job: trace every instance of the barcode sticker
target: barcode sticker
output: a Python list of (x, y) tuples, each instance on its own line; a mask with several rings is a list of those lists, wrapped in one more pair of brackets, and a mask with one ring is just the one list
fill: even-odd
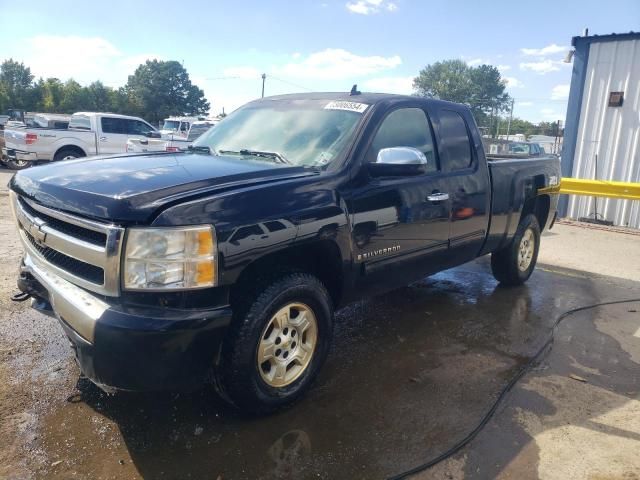
[(363, 103), (344, 101), (332, 101), (325, 106), (324, 109), (335, 110), (340, 110), (351, 111), (359, 113), (363, 113), (367, 109), (369, 105)]

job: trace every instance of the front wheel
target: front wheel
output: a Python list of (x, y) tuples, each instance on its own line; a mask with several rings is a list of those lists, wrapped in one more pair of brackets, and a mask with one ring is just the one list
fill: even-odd
[(522, 219), (510, 244), (502, 250), (492, 253), (491, 260), (492, 271), (494, 276), (501, 284), (509, 286), (514, 286), (523, 284), (531, 276), (536, 264), (539, 250), (540, 240), (540, 228), (537, 219), (533, 214), (529, 214)]
[(301, 397), (309, 387), (317, 375), (328, 354), (331, 339), (333, 314), (331, 298), (323, 284), (314, 276), (303, 273), (290, 273), (264, 284), (246, 307), (240, 309), (233, 321), (223, 345), (221, 363), (217, 373), (218, 385), (224, 398), (243, 411), (251, 413), (267, 413), (292, 403)]

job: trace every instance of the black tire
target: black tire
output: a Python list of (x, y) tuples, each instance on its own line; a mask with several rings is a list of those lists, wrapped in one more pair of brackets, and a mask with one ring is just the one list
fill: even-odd
[(6, 159), (5, 163), (8, 169), (13, 170), (22, 170), (31, 167), (33, 162), (15, 160), (11, 159)]
[[(493, 275), (500, 284), (507, 286), (514, 286), (521, 285), (528, 280), (536, 266), (540, 243), (540, 228), (537, 219), (533, 214), (529, 214), (522, 219), (512, 240), (511, 244), (499, 251), (492, 253), (491, 258), (491, 264)], [(519, 266), (521, 261), (521, 243), (526, 233), (530, 231), (531, 232), (534, 243), (535, 242), (528, 266), (523, 269)]]
[(68, 160), (77, 158), (81, 158), (87, 156), (82, 152), (73, 148), (63, 148), (56, 153), (53, 160), (55, 161)]
[[(316, 377), (328, 354), (331, 340), (333, 323), (333, 309), (330, 296), (323, 284), (314, 276), (304, 273), (288, 273), (270, 281), (264, 282), (248, 300), (246, 307), (238, 309), (223, 343), (221, 361), (216, 373), (216, 384), (223, 398), (244, 412), (254, 414), (265, 414), (291, 404), (302, 396)], [(285, 386), (273, 387), (262, 378), (258, 363), (258, 347), (263, 335), (273, 316), (278, 310), (293, 302), (302, 303), (309, 307), (316, 319), (317, 331), (315, 348), (307, 366), (293, 382)]]

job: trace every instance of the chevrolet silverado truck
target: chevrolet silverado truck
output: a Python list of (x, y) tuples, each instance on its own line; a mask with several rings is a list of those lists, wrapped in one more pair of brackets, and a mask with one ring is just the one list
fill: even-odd
[(539, 189), (559, 183), (560, 167), (557, 158), (487, 160), (474, 119), (466, 106), (425, 98), (379, 94), (316, 94), (281, 95), (252, 102), (234, 112), (197, 140), (188, 152), (115, 155), (66, 161), (62, 169), (49, 164), (18, 172), (10, 183), (10, 197), (24, 251), (18, 282), (22, 300), (32, 296), (32, 307), (56, 317), (70, 341), (82, 373), (105, 391), (191, 388), (210, 381), (230, 403), (247, 412), (265, 413), (291, 403), (308, 389), (328, 355), (335, 309), (352, 301), (395, 288), (490, 253), (493, 275), (504, 285), (521, 285), (532, 274), (538, 255), (541, 231), (551, 227), (556, 217), (557, 195), (538, 194)]
[(128, 139), (142, 139), (154, 134), (160, 136), (156, 129), (140, 118), (107, 113), (78, 112), (72, 115), (66, 128), (37, 128), (31, 127), (5, 128), (5, 146), (1, 148), (8, 167), (15, 170), (23, 169), (31, 166), (35, 163), (64, 160), (103, 154), (125, 153)]

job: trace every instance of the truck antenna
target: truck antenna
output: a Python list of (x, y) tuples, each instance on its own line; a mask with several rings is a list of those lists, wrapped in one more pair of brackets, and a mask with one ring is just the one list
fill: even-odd
[(361, 93), (357, 88), (357, 84), (354, 84), (350, 92), (350, 96), (360, 95)]

